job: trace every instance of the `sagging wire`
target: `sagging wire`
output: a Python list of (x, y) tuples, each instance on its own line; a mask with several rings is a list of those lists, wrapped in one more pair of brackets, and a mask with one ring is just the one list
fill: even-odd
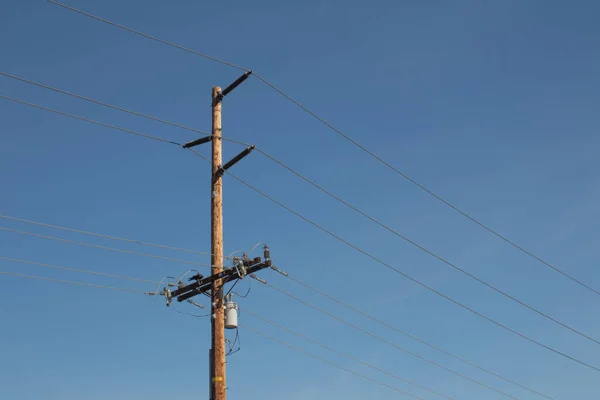
[(249, 252), (250, 255), (257, 247), (261, 245), (266, 246), (267, 246), (267, 244), (263, 242), (260, 242), (258, 243), (253, 247), (252, 248)]
[(249, 286), (247, 291), (245, 295), (242, 295), (234, 291), (232, 293), (242, 298), (247, 298), (250, 293), (252, 288), (251, 283), (251, 281), (249, 281)]
[(228, 259), (228, 260), (233, 258), (233, 254), (234, 255), (238, 253), (242, 253), (242, 257), (246, 254), (242, 251), (244, 250), (238, 249), (227, 256), (224, 258)]
[(208, 317), (212, 314), (209, 313), (201, 315), (190, 313), (180, 311), (173, 308), (173, 309), (176, 313), (191, 316), (197, 318), (201, 318)]
[[(242, 254), (242, 258), (246, 257), (247, 255), (243, 250), (239, 249), (226, 256), (225, 258), (228, 259), (232, 259), (235, 254), (240, 253)], [(262, 245), (266, 246), (266, 243), (262, 242), (258, 242), (248, 253), (248, 254), (252, 254), (252, 253), (258, 246)]]
[(211, 313), (203, 314), (202, 315), (185, 312), (180, 311), (173, 308), (174, 311), (179, 314), (191, 316), (197, 318), (202, 318), (211, 316)]
[(232, 293), (233, 290), (237, 284), (240, 280), (239, 278), (238, 280), (236, 280), (224, 296), (225, 298)]
[[(200, 318), (207, 317), (211, 315), (211, 313), (203, 314), (196, 314), (180, 311), (176, 309), (173, 307), (174, 311), (180, 314), (191, 316), (196, 318)], [(189, 298), (186, 302), (194, 306), (204, 309), (205, 307), (201, 304), (197, 303), (190, 299)]]
[(190, 269), (182, 275), (177, 279), (178, 285), (189, 273), (193, 272), (197, 272), (195, 273), (200, 274), (198, 270), (194, 269)]
[[(175, 280), (175, 277), (169, 276), (165, 276), (167, 277), (163, 277), (159, 282), (157, 286), (157, 290), (155, 291), (159, 292), (160, 291), (160, 287), (163, 283), (165, 280), (170, 279)], [(167, 286), (170, 287), (175, 287), (176, 285), (176, 284), (169, 282), (167, 282)]]
[[(241, 342), (239, 332), (239, 328), (236, 328), (236, 335), (232, 344), (229, 339), (224, 339), (227, 344), (229, 348), (228, 353), (227, 351), (226, 356), (229, 356), (234, 354), (241, 350)], [(235, 347), (237, 343), (237, 348), (235, 348)]]
[(231, 287), (225, 295), (225, 297), (232, 293), (239, 297), (243, 298), (247, 298), (251, 291), (251, 281), (249, 281), (249, 286), (247, 291), (245, 295), (241, 295), (240, 293), (233, 291), (233, 290), (237, 284), (240, 280), (236, 280), (236, 281)]

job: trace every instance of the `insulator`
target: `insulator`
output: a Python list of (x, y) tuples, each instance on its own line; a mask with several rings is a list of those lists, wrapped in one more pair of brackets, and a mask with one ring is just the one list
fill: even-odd
[(220, 97), (224, 97), (227, 95), (234, 89), (247, 79), (252, 73), (252, 71), (247, 71), (241, 76), (237, 79), (231, 84), (223, 90)]
[(255, 149), (255, 148), (254, 144), (241, 152), (228, 162), (221, 167), (222, 170), (227, 170), (249, 154)]
[(267, 284), (267, 281), (260, 278), (254, 274), (249, 274), (250, 277), (256, 280), (261, 283), (266, 284)]
[(212, 136), (207, 136), (187, 143), (181, 146), (184, 148), (189, 148), (206, 143), (211, 141), (212, 140)]

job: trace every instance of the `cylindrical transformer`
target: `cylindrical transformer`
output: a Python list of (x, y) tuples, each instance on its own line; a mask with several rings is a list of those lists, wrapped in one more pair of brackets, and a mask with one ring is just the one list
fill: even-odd
[(225, 329), (236, 329), (238, 326), (238, 307), (236, 303), (232, 301), (225, 302)]

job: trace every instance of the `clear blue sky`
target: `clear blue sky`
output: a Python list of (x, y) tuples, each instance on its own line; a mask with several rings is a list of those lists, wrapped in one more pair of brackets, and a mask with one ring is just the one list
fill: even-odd
[[(73, 1), (68, 4), (189, 47), (255, 69), (358, 141), (442, 196), (521, 244), (596, 288), (600, 288), (599, 255), (600, 177), (598, 105), (600, 101), (599, 5), (592, 1), (374, 1), (212, 1)], [(0, 355), (0, 386), (6, 398), (57, 400), (150, 399), (172, 395), (206, 399), (209, 321), (176, 314), (154, 297), (0, 276)], [(209, 251), (209, 171), (204, 162), (181, 149), (0, 100), (0, 212), (24, 218), (203, 251)], [(344, 198), (432, 250), (555, 317), (595, 337), (600, 337), (599, 298), (488, 234), (382, 166), (253, 78), (227, 98), (223, 108), (224, 134), (260, 146)], [(267, 241), (277, 264), (289, 273), (419, 337), (561, 400), (599, 398), (598, 373), (537, 347), (433, 295), (329, 237), (231, 179), (225, 179), (225, 247), (227, 253)], [(121, 31), (42, 1), (3, 1), (0, 18), (1, 70), (121, 106), (206, 130), (210, 129), (210, 93), (212, 85), (226, 85), (239, 76), (239, 71)], [(233, 171), (312, 219), (404, 271), (509, 326), (594, 365), (600, 365), (599, 347), (499, 296), (346, 209), (255, 152)], [(229, 399), (404, 398), (399, 394), (306, 357), (241, 329), (241, 351), (228, 359)], [(254, 282), (251, 294), (240, 305), (360, 358), (462, 400), (506, 399), (364, 336)], [(186, 265), (0, 232), (0, 255), (155, 280), (186, 272)], [(196, 139), (193, 133), (151, 122), (1, 77), (2, 94), (178, 141)], [(526, 400), (541, 398), (452, 360), (322, 299), (270, 271), (263, 271), (263, 278), (416, 352)], [(379, 380), (431, 399), (437, 398), (334, 355), (242, 314), (241, 322)], [(153, 286), (1, 261), (0, 270), (151, 291)], [(208, 258), (126, 245), (2, 220), (0, 226), (203, 262)], [(227, 143), (224, 156), (234, 156), (242, 148)]]

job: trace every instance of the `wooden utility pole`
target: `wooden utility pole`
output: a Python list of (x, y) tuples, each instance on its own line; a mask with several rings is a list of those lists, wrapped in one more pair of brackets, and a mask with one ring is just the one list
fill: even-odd
[[(221, 170), (222, 162), (222, 135), (221, 114), (222, 100), (221, 87), (213, 87), (212, 92), (212, 159), (211, 192), (211, 260), (212, 276), (223, 271), (223, 251), (222, 174)], [(226, 400), (225, 336), (224, 327), (223, 286), (223, 279), (217, 279), (212, 284), (211, 290), (212, 306), (212, 324), (211, 331), (212, 341), (210, 371), (211, 383), (211, 400)]]
[[(212, 87), (212, 135), (186, 143), (182, 147), (188, 149), (205, 143), (212, 142), (211, 201), (211, 276), (205, 277), (199, 273), (189, 279), (195, 282), (185, 285), (179, 281), (178, 288), (172, 291), (166, 286), (161, 293), (167, 297), (167, 306), (171, 305), (172, 299), (176, 297), (178, 302), (186, 301), (199, 294), (207, 294), (210, 290), (212, 316), (211, 321), (211, 348), (209, 352), (209, 376), (210, 400), (226, 400), (226, 363), (225, 340), (225, 313), (223, 288), (226, 283), (240, 279), (249, 274), (252, 276), (256, 272), (268, 267), (272, 267), (268, 249), (265, 245), (265, 259), (262, 263), (260, 257), (253, 259), (244, 256), (233, 268), (224, 269), (223, 244), (223, 207), (222, 190), (223, 174), (253, 151), (255, 146), (248, 147), (225, 164), (222, 163), (222, 131), (221, 116), (222, 100), (226, 96), (250, 76), (253, 71), (247, 71), (223, 90), (219, 87)], [(237, 327), (237, 316), (233, 325), (229, 325), (231, 329)]]

